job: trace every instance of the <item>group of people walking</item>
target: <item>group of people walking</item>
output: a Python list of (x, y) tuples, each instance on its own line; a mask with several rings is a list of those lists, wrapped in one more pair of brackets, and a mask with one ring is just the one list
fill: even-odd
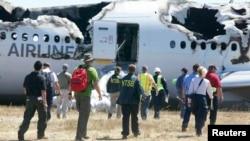
[[(126, 139), (129, 134), (129, 120), (131, 114), (131, 121), (132, 131), (135, 137), (136, 136), (140, 135), (139, 125), (138, 120), (138, 114), (140, 110), (142, 120), (146, 120), (149, 107), (152, 101), (154, 108), (154, 118), (159, 120), (160, 116), (160, 111), (164, 102), (166, 96), (168, 98), (168, 93), (167, 84), (165, 78), (161, 74), (160, 68), (155, 68), (155, 74), (153, 77), (148, 71), (148, 66), (142, 66), (142, 72), (136, 75), (135, 73), (136, 69), (136, 65), (130, 64), (128, 68), (128, 73), (125, 77), (120, 75), (121, 69), (120, 67), (116, 67), (113, 75), (109, 79), (106, 86), (107, 92), (111, 93), (110, 94), (111, 100), (111, 106), (108, 115), (108, 119), (112, 118), (112, 114), (116, 111), (117, 116), (115, 117), (120, 118), (121, 114), (123, 115), (122, 121), (122, 125), (123, 129), (122, 131), (123, 139)], [(121, 113), (119, 112), (121, 108)]]
[[(121, 73), (121, 67), (116, 67), (113, 74), (109, 79), (107, 83), (107, 92), (110, 93), (111, 106), (108, 113), (108, 119), (110, 119), (115, 111), (117, 119), (122, 117), (122, 139), (127, 139), (127, 137), (130, 133), (129, 128), (129, 122), (131, 117), (131, 128), (135, 138), (141, 134), (138, 121), (138, 114), (140, 110), (141, 120), (147, 120), (148, 114), (148, 110), (153, 104), (154, 110), (154, 119), (160, 119), (160, 111), (166, 98), (169, 97), (166, 80), (161, 74), (161, 69), (157, 67), (154, 70), (154, 75), (149, 74), (147, 65), (141, 67), (141, 73), (136, 74), (136, 67), (133, 63), (128, 66), (128, 73), (122, 77)], [(47, 126), (47, 122), (51, 119), (52, 91), (49, 87), (53, 87), (57, 96), (57, 118), (66, 118), (66, 114), (69, 102), (72, 98), (72, 91), (70, 87), (70, 82), (72, 75), (67, 71), (69, 67), (68, 64), (63, 64), (61, 73), (56, 74), (50, 70), (50, 64), (46, 63), (42, 64), (41, 60), (34, 63), (34, 71), (27, 75), (24, 80), (23, 87), (24, 94), (26, 94), (26, 102), (23, 121), (20, 126), (18, 132), (18, 139), (22, 141), (25, 133), (29, 127), (30, 121), (33, 117), (36, 111), (38, 111), (37, 139), (46, 139), (45, 132)], [(215, 72), (217, 68), (213, 65), (209, 66), (208, 70), (198, 64), (194, 64), (192, 73), (187, 76), (187, 69), (183, 68), (182, 71), (182, 75), (177, 79), (176, 87), (178, 91), (178, 95), (182, 98), (181, 102), (182, 104), (181, 117), (183, 118), (182, 127), (183, 133), (187, 129), (191, 113), (195, 114), (195, 127), (197, 136), (202, 136), (202, 129), (205, 123), (208, 111), (209, 104), (212, 100), (213, 107), (210, 111), (210, 124), (215, 125), (217, 116), (218, 102), (223, 102), (223, 95), (220, 80)], [(76, 141), (81, 141), (89, 138), (87, 135), (87, 127), (91, 109), (90, 101), (92, 88), (96, 90), (99, 96), (99, 100), (102, 100), (102, 96), (98, 82), (99, 78), (97, 71), (92, 65), (94, 59), (92, 54), (85, 54), (83, 66), (87, 69), (87, 76), (88, 88), (84, 91), (73, 93), (76, 101), (76, 107), (79, 113), (75, 138)], [(50, 85), (46, 85), (44, 73), (49, 74)], [(216, 91), (212, 91), (212, 87), (216, 87)], [(188, 106), (191, 98), (192, 106)]]
[[(181, 111), (180, 115), (183, 120), (182, 123), (182, 131), (185, 132), (188, 126), (191, 114), (193, 113), (195, 117), (195, 127), (197, 136), (202, 136), (202, 128), (204, 127), (207, 117), (208, 112), (211, 112), (209, 117), (210, 121), (210, 125), (214, 125), (216, 123), (218, 107), (218, 103), (223, 101), (224, 97), (223, 96), (220, 79), (216, 73), (217, 67), (214, 65), (210, 65), (207, 70), (206, 68), (197, 64), (193, 64), (193, 72), (187, 76), (187, 69), (185, 68), (182, 69), (182, 74), (178, 77), (176, 85), (178, 96), (182, 98), (180, 105)], [(212, 89), (215, 88), (215, 91)]]
[[(57, 74), (56, 74), (50, 70), (50, 63), (43, 63), (40, 61), (36, 61), (34, 64), (34, 71), (33, 71), (25, 77), (23, 85), (23, 90), (26, 97), (26, 101), (24, 114), (23, 119), (18, 131), (18, 140), (23, 141), (25, 132), (29, 129), (30, 122), (34, 115), (37, 110), (38, 114), (37, 139), (48, 139), (45, 135), (45, 131), (47, 127), (47, 123), (51, 118), (52, 97), (57, 95), (57, 117), (60, 118), (62, 113), (62, 118), (66, 118), (66, 113), (68, 109), (69, 100), (73, 99), (72, 98), (72, 91), (70, 87), (70, 83), (71, 75), (68, 71), (68, 64), (63, 64), (62, 69), (64, 70)], [(102, 97), (98, 83), (99, 78), (96, 69), (92, 65), (94, 59), (91, 53), (84, 56), (84, 65), (87, 69), (88, 80), (87, 80), (89, 84), (87, 90), (80, 92), (74, 92), (74, 96), (76, 101), (76, 107), (79, 113), (79, 114), (75, 139), (80, 141), (84, 139), (88, 139), (87, 132), (87, 125), (90, 113), (90, 98), (92, 89), (95, 89), (99, 95), (99, 98), (101, 101)]]

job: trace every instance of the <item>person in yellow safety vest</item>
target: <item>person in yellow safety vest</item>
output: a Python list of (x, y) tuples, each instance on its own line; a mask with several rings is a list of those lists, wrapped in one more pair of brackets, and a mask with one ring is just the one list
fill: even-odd
[(167, 86), (167, 84), (165, 78), (161, 75), (161, 71), (160, 68), (156, 67), (154, 70), (155, 74), (153, 77), (155, 81), (157, 84), (158, 90), (158, 94), (153, 94), (157, 91), (152, 91), (152, 95), (154, 96), (155, 95), (153, 103), (154, 107), (154, 118), (156, 119), (160, 119), (160, 111), (165, 101), (165, 98), (168, 97), (169, 97)]
[(157, 85), (156, 84), (154, 80), (152, 75), (149, 73), (148, 72), (148, 68), (145, 64), (143, 67), (142, 65), (142, 73), (138, 74), (138, 78), (140, 82), (144, 92), (142, 96), (141, 103), (141, 116), (142, 120), (146, 120), (147, 118), (147, 113), (149, 105), (151, 98), (151, 91), (152, 87), (156, 89), (158, 91)]

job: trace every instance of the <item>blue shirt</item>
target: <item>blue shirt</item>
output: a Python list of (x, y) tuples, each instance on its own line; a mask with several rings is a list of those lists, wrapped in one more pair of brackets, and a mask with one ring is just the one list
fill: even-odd
[(186, 95), (188, 95), (190, 85), (193, 78), (198, 77), (198, 74), (195, 72), (192, 73), (186, 77), (184, 78), (183, 87), (184, 91), (185, 90)]

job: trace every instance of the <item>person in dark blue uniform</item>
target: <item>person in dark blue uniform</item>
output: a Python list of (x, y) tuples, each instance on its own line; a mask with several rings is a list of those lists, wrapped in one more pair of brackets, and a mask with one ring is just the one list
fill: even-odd
[(122, 135), (123, 135), (122, 139), (127, 139), (127, 137), (129, 134), (129, 125), (130, 115), (131, 117), (131, 123), (132, 131), (135, 137), (136, 137), (141, 134), (140, 133), (138, 119), (139, 105), (143, 91), (140, 83), (137, 76), (134, 74), (136, 69), (136, 67), (134, 64), (130, 64), (128, 68), (129, 73), (125, 76), (124, 76), (122, 80), (122, 84), (120, 94), (118, 98), (118, 104), (120, 104), (122, 108), (122, 116), (123, 114), (122, 121)]
[(23, 90), (25, 95), (26, 93), (26, 103), (24, 115), (24, 118), (20, 127), (18, 131), (18, 139), (19, 141), (23, 141), (25, 132), (29, 129), (30, 121), (33, 117), (36, 111), (38, 112), (37, 138), (40, 139), (45, 139), (48, 137), (45, 137), (45, 133), (44, 133), (47, 126), (47, 114), (46, 108), (47, 110), (46, 91), (46, 86), (45, 81), (43, 76), (39, 73), (42, 68), (42, 64), (40, 61), (36, 61), (34, 65), (34, 71), (32, 72), (26, 76), (23, 85)]

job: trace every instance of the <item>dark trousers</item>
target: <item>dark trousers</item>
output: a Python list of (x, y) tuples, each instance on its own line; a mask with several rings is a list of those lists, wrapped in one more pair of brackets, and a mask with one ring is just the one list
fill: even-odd
[[(210, 109), (209, 113), (210, 112), (209, 120), (210, 118), (210, 125), (214, 125), (216, 122), (217, 117), (218, 105), (219, 101), (218, 100), (218, 96), (214, 96), (213, 101), (213, 110)], [(210, 107), (211, 99), (208, 98), (207, 101), (209, 107)]]
[(46, 98), (48, 107), (47, 108), (47, 120), (48, 122), (51, 118), (51, 111), (53, 100), (53, 88), (51, 87), (47, 87), (46, 94), (47, 92)]
[(127, 136), (129, 135), (129, 125), (130, 115), (131, 117), (131, 126), (133, 134), (138, 134), (140, 132), (139, 129), (138, 116), (139, 108), (139, 104), (122, 104), (122, 116), (123, 114), (122, 121), (122, 135)]
[(191, 111), (191, 107), (188, 106), (188, 101), (189, 95), (186, 95), (185, 102), (185, 106), (186, 108), (184, 114), (182, 125), (182, 127), (187, 128), (188, 127), (189, 119), (190, 121)]
[(157, 96), (155, 96), (154, 101), (154, 118), (160, 118), (160, 111), (163, 106), (165, 98), (165, 91), (163, 90), (161, 90), (159, 91)]
[(208, 109), (206, 96), (205, 95), (195, 94), (192, 99), (192, 110), (195, 116), (195, 128), (197, 132), (197, 133), (201, 133), (201, 131), (204, 125), (206, 116), (207, 116)]
[(76, 138), (79, 139), (86, 136), (87, 134), (87, 126), (89, 118), (91, 107), (90, 102), (90, 98), (89, 96), (75, 95), (76, 103), (76, 107), (79, 113), (77, 125)]
[(22, 123), (19, 128), (18, 135), (24, 135), (27, 130), (28, 130), (30, 123), (30, 121), (33, 117), (36, 111), (38, 112), (38, 116), (37, 131), (37, 135), (38, 137), (42, 137), (46, 134), (44, 133), (47, 126), (46, 109), (44, 106), (42, 101), (37, 100), (37, 97), (35, 97), (31, 98), (27, 97), (26, 102), (25, 110)]
[(154, 103), (155, 96), (156, 92), (155, 91), (151, 91), (151, 97), (152, 95), (149, 105), (149, 109), (151, 109), (153, 107)]
[(47, 120), (48, 122), (51, 118), (51, 111), (52, 105), (48, 105), (47, 110)]

